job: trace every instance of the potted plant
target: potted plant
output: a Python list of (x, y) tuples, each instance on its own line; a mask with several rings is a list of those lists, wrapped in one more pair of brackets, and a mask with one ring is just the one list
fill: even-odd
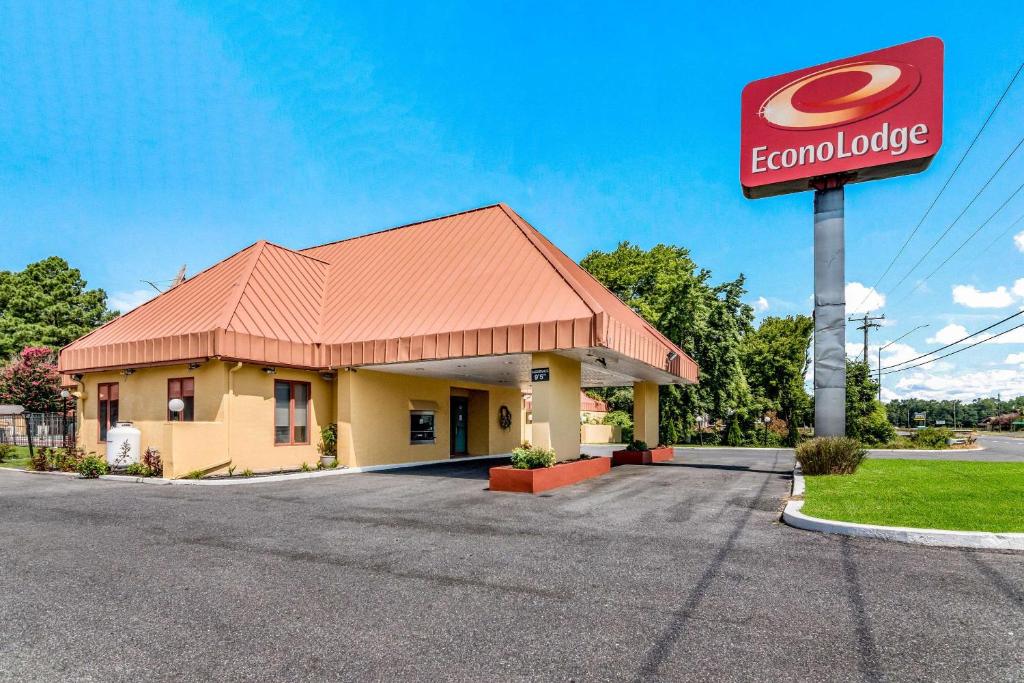
[(613, 452), (612, 459), (612, 465), (633, 464), (645, 465), (660, 462), (670, 462), (673, 458), (673, 449), (666, 445), (661, 444), (654, 448), (649, 448), (645, 442), (638, 440), (633, 440), (627, 445), (626, 449)]
[(320, 436), (320, 440), (317, 446), (318, 453), (320, 454), (320, 463), (322, 468), (333, 468), (337, 466), (337, 427), (336, 423), (331, 423), (321, 429)]

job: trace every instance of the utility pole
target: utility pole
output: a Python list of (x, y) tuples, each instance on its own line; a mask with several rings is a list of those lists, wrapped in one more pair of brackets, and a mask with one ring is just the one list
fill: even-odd
[(864, 334), (863, 357), (863, 361), (866, 366), (868, 362), (869, 330), (873, 328), (880, 328), (881, 324), (874, 321), (885, 320), (885, 314), (876, 317), (872, 317), (866, 312), (863, 318), (856, 318), (852, 317), (848, 319), (851, 322), (861, 322), (862, 324), (856, 328), (862, 330)]

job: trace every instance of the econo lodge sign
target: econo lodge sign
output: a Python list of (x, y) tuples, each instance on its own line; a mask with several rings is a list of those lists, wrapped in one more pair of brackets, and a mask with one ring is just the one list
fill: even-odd
[(925, 169), (942, 144), (943, 43), (937, 38), (931, 37), (849, 58), (751, 82), (743, 89), (741, 103), (741, 183), (746, 197), (757, 198), (811, 189), (813, 179), (839, 175), (847, 182), (857, 182), (919, 172)]

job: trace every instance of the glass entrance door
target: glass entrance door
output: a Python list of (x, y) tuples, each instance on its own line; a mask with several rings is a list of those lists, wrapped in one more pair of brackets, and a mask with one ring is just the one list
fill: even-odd
[(451, 455), (464, 455), (468, 454), (468, 398), (453, 396), (451, 399), (450, 409), (451, 421)]

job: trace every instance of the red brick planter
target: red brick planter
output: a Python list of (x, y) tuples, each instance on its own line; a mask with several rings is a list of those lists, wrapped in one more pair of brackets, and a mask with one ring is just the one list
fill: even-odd
[(573, 484), (608, 473), (611, 467), (611, 459), (604, 457), (596, 457), (588, 459), (556, 464), (549, 468), (527, 469), (515, 469), (508, 465), (490, 468), (490, 490), (494, 491), (536, 493)]
[(612, 465), (632, 464), (645, 465), (660, 462), (670, 462), (673, 458), (673, 449), (669, 447), (636, 451), (622, 450), (613, 452), (612, 459)]

